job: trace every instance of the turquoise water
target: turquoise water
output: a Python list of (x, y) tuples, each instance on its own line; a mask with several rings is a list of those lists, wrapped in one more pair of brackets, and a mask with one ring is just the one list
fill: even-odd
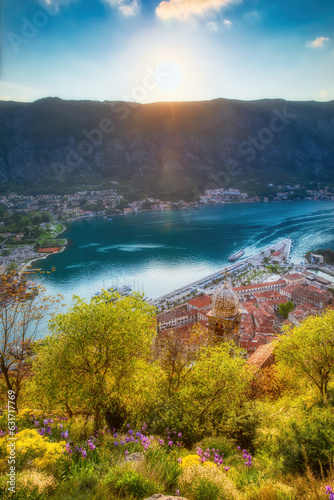
[(204, 207), (180, 211), (148, 212), (115, 217), (110, 221), (99, 218), (75, 221), (63, 236), (71, 240), (71, 245), (62, 253), (38, 262), (37, 266), (43, 270), (49, 270), (54, 266), (57, 270), (46, 278), (46, 286), (50, 294), (62, 293), (69, 302), (73, 294), (89, 299), (103, 287), (127, 284), (153, 298), (221, 269), (228, 263), (228, 255), (243, 247), (246, 251), (246, 256), (263, 247), (287, 237), (293, 240), (292, 256), (297, 263), (305, 252), (320, 247), (334, 247), (334, 201), (311, 202), (287, 202), (264, 204), (235, 204)]

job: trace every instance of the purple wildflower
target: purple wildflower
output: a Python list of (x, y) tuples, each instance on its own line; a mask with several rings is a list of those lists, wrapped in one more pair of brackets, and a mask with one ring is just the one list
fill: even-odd
[(334, 500), (334, 493), (331, 487), (330, 486), (326, 486), (326, 494), (330, 495), (329, 496), (329, 500)]

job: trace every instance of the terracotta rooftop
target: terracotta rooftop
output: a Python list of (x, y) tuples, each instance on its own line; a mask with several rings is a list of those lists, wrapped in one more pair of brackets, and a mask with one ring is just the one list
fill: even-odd
[(240, 292), (248, 290), (258, 289), (264, 288), (264, 289), (269, 286), (275, 286), (280, 285), (284, 286), (286, 283), (286, 281), (282, 280), (277, 280), (279, 281), (263, 283), (251, 285), (237, 287), (232, 289), (236, 292)]
[(264, 367), (269, 366), (274, 363), (274, 344), (272, 343), (259, 346), (253, 354), (249, 358), (247, 362), (251, 365), (259, 369)]
[(207, 295), (202, 296), (198, 297), (197, 297), (189, 301), (188, 304), (190, 304), (198, 309), (202, 309), (202, 308), (207, 306), (211, 304), (211, 297)]
[(188, 312), (184, 309), (173, 309), (173, 310), (161, 313), (157, 316), (157, 320), (159, 323), (169, 321), (174, 319), (183, 317), (188, 316)]
[(285, 275), (285, 278), (292, 280), (296, 280), (298, 279), (305, 278), (303, 274), (299, 273), (292, 273), (294, 274), (289, 274)]

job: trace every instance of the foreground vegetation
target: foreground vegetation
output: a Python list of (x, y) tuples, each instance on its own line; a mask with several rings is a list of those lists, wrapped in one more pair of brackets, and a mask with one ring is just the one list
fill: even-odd
[[(42, 341), (35, 341), (27, 326), (41, 322), (44, 304), (49, 310), (58, 303), (45, 297), (42, 290), (34, 291), (17, 277), (2, 278), (0, 300), (0, 322), (4, 337), (0, 345), (1, 383), (1, 405), (5, 410), (0, 419), (0, 497), (6, 499), (144, 499), (157, 492), (183, 496), (190, 500), (258, 500), (331, 499), (334, 482), (333, 461), (334, 439), (334, 311), (329, 311), (318, 317), (311, 317), (298, 327), (287, 330), (276, 347), (276, 364), (259, 372), (250, 368), (240, 350), (233, 344), (216, 344), (204, 329), (196, 325), (189, 331), (186, 343), (173, 334), (157, 341), (154, 334), (154, 309), (137, 294), (125, 297), (107, 292), (88, 303), (78, 298), (69, 312), (53, 314), (49, 324), (49, 335)], [(12, 394), (16, 394), (15, 450), (16, 484), (15, 492), (8, 491), (8, 416), (6, 408)], [(14, 314), (22, 319), (18, 322), (8, 321)]]

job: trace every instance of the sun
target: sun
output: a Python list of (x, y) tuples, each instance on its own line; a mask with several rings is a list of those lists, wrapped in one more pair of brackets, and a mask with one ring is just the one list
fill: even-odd
[(155, 70), (155, 79), (158, 87), (162, 90), (166, 91), (171, 92), (179, 88), (182, 82), (183, 78), (183, 74), (180, 65), (176, 61), (170, 60), (164, 60), (156, 65)]

